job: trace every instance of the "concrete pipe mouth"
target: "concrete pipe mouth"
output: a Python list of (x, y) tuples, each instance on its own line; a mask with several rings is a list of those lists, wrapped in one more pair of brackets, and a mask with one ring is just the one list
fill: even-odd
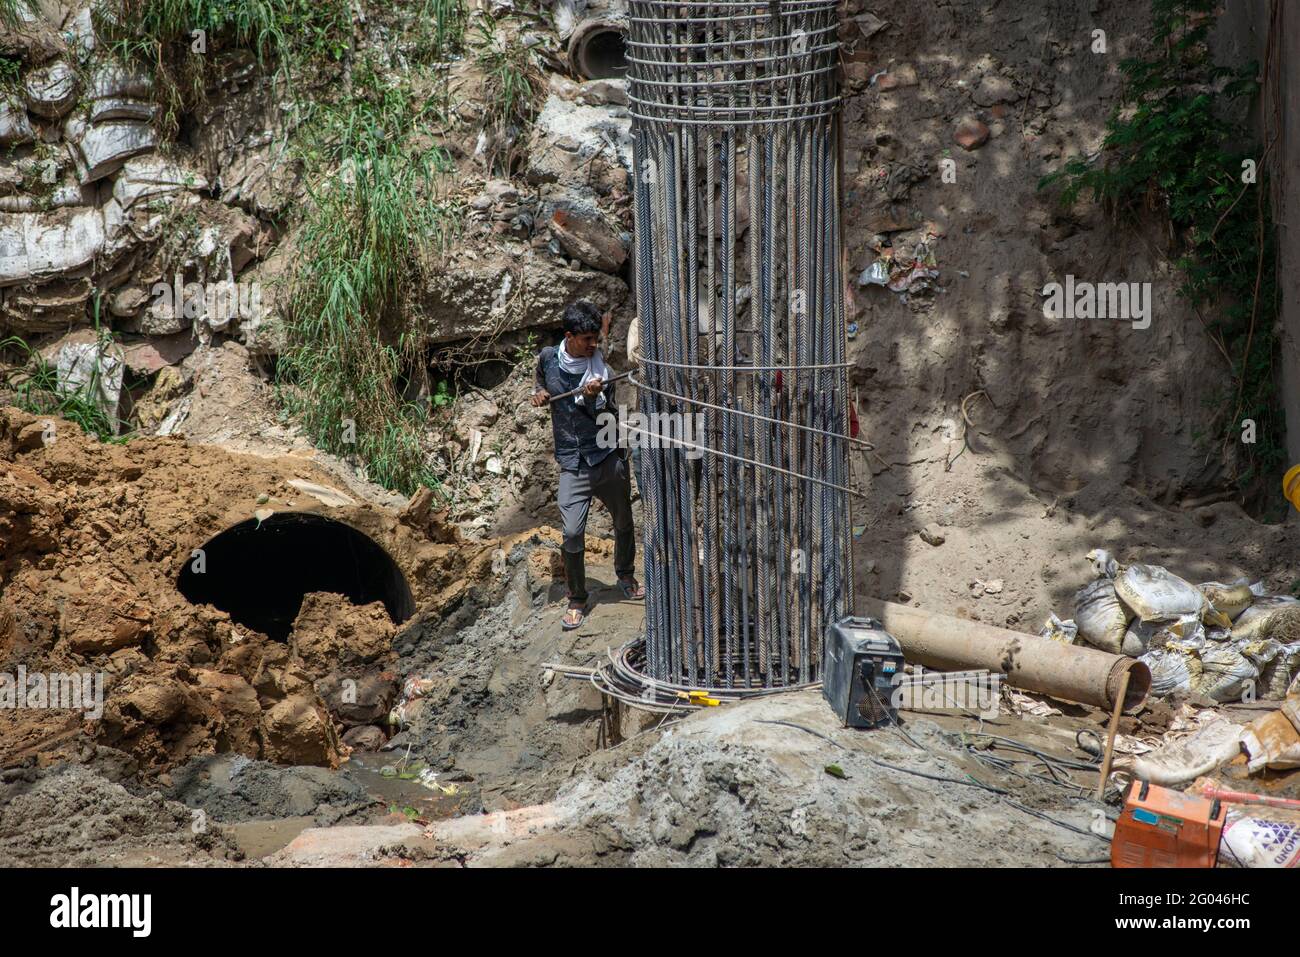
[(569, 40), (568, 51), (570, 65), (574, 73), (586, 80), (613, 79), (625, 77), (628, 68), (626, 49), (626, 24), (617, 20), (594, 19), (584, 21), (575, 28)]
[(177, 579), (178, 590), (193, 604), (208, 604), (228, 613), (233, 621), (278, 641), (287, 640), (305, 595), (315, 592), (336, 592), (358, 606), (381, 600), (394, 624), (404, 622), (414, 614), (415, 602), (405, 576), (389, 554), (370, 537), (348, 525), (314, 513), (288, 512), (274, 514), (260, 523), (254, 518), (234, 525), (205, 542), (198, 556), (189, 556)]

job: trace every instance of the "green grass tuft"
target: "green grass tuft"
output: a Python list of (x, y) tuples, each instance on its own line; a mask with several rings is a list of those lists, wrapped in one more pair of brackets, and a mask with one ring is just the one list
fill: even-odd
[(33, 414), (55, 416), (76, 423), (85, 433), (94, 435), (102, 442), (124, 443), (129, 436), (118, 435), (116, 423), (95, 402), (99, 385), (97, 368), (92, 374), (90, 381), (77, 390), (60, 389), (56, 368), (45, 360), (41, 354), (20, 337), (11, 336), (0, 341), (0, 352), (9, 351), (18, 353), (23, 360), (20, 369), (6, 377), (4, 384), (15, 406)]
[(499, 20), (482, 11), (475, 20), (474, 39), (474, 57), (486, 80), (484, 100), (488, 106), (483, 125), (495, 143), (488, 161), (508, 174), (522, 156), (521, 142), (536, 112), (542, 74), (537, 53), (523, 42), (518, 31), (503, 28)]
[(12, 27), (16, 27), (20, 20), (19, 11), (21, 0), (0, 0), (0, 25)]
[(356, 70), (354, 99), (339, 106), (321, 105), (311, 118), (313, 133), (306, 148), (314, 163), (333, 165), (334, 171), (315, 195), (299, 236), (300, 259), (292, 281), (286, 319), (286, 346), (276, 370), (283, 402), (318, 446), (332, 452), (359, 457), (373, 480), (409, 495), (420, 485), (437, 486), (424, 443), (428, 407), (401, 398), (407, 376), (421, 361), (422, 336), (411, 327), (405, 304), (418, 287), (429, 255), (444, 249), (456, 232), (456, 211), (438, 199), (439, 178), (452, 164), (441, 148), (408, 148), (406, 135), (429, 119), (403, 86), (384, 80), (367, 67)]

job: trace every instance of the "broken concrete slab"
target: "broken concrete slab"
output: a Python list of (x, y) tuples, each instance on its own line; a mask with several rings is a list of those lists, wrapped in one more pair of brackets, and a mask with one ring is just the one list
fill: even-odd
[(627, 252), (616, 230), (600, 216), (556, 209), (549, 223), (550, 232), (569, 256), (601, 272), (616, 273), (627, 259)]

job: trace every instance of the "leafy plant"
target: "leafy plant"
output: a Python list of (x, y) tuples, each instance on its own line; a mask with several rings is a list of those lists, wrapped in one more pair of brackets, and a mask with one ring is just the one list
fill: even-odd
[(526, 334), (523, 340), (516, 349), (513, 362), (516, 367), (521, 366), (531, 369), (537, 363), (537, 358), (539, 339), (536, 333), (530, 330)]
[[(22, 73), (22, 61), (16, 58), (0, 56), (0, 91), (6, 90), (15, 91), (20, 89)], [(3, 22), (3, 12), (0, 10), (0, 22)], [(0, 0), (1, 6), (5, 0)]]
[(422, 441), (428, 407), (402, 399), (407, 375), (421, 360), (421, 331), (413, 329), (405, 306), (411, 290), (418, 288), (429, 256), (445, 248), (456, 231), (455, 208), (438, 198), (439, 176), (452, 166), (440, 147), (407, 147), (404, 132), (420, 127), (426, 111), (403, 85), (391, 83), (364, 64), (354, 79), (354, 98), (340, 105), (319, 108), (310, 118), (312, 129), (303, 146), (312, 163), (334, 168), (315, 193), (299, 237), (300, 258), (292, 280), (286, 318), (286, 346), (276, 371), (281, 397), (317, 445), (335, 453), (357, 455), (375, 481), (408, 494), (420, 485), (437, 485)]
[[(34, 348), (17, 335), (0, 340), (0, 352), (11, 351), (18, 353), (21, 358), (19, 369), (4, 379), (5, 388), (12, 394), (10, 401), (19, 408), (34, 414), (55, 416), (74, 422), (85, 432), (94, 435), (102, 442), (124, 443), (128, 437), (117, 435), (117, 424), (97, 402), (101, 378), (98, 363), (92, 367), (88, 380), (78, 389), (67, 389), (60, 385), (57, 368), (51, 364)], [(112, 340), (106, 331), (98, 331), (101, 350)]]
[(468, 18), (468, 10), (465, 0), (419, 0), (417, 21), (419, 37), (419, 51), (424, 57), (441, 60), (463, 46)]
[(154, 80), (163, 108), (159, 122), (165, 134), (175, 134), (181, 116), (203, 103), (206, 91), (220, 78), (218, 54), (227, 48), (253, 49), (260, 65), (277, 59), (284, 68), (284, 78), (290, 78), (289, 60), (303, 65), (311, 59), (340, 60), (348, 49), (351, 32), (351, 15), (347, 0), (126, 0), (98, 0), (92, 11), (97, 33), (104, 38), (111, 54), (120, 61), (147, 70)]
[[(1274, 325), (1279, 303), (1274, 235), (1269, 206), (1264, 157), (1241, 125), (1225, 120), (1237, 103), (1248, 102), (1259, 90), (1257, 63), (1234, 68), (1214, 64), (1207, 43), (1216, 14), (1216, 0), (1152, 0), (1154, 32), (1148, 54), (1124, 60), (1125, 92), (1109, 121), (1100, 159), (1076, 158), (1039, 182), (1040, 189), (1059, 184), (1061, 201), (1069, 205), (1086, 192), (1117, 215), (1136, 216), (1147, 210), (1167, 215), (1183, 279), (1178, 291), (1196, 310), (1211, 309), (1207, 330), (1231, 366), (1232, 382), (1217, 395), (1211, 433), (1225, 447), (1239, 439), (1244, 418), (1256, 422), (1256, 444), (1243, 444), (1244, 455), (1234, 478), (1243, 490), (1275, 471), (1284, 459), (1284, 424), (1276, 376), (1278, 346)], [(1245, 182), (1247, 168), (1257, 170), (1257, 182)]]
[(11, 27), (16, 27), (19, 22), (19, 7), (21, 0), (0, 0), (0, 24)]
[(519, 151), (516, 146), (525, 128), (534, 116), (540, 86), (541, 70), (536, 52), (523, 42), (517, 30), (507, 29), (487, 12), (481, 12), (475, 22), (475, 59), (485, 78), (485, 101), (488, 107), (484, 120), (484, 129), (493, 143), (489, 159), (491, 165), (500, 160), (500, 166), (507, 174), (518, 159)]

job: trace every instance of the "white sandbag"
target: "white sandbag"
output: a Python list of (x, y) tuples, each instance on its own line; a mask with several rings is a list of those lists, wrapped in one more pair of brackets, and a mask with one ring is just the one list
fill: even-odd
[(1199, 615), (1207, 600), (1195, 586), (1161, 567), (1137, 563), (1130, 566), (1115, 578), (1115, 590), (1120, 598), (1136, 616), (1145, 621), (1177, 619), (1192, 614)]
[(1200, 675), (1201, 667), (1198, 659), (1176, 645), (1167, 645), (1162, 649), (1152, 650), (1137, 658), (1147, 666), (1151, 674), (1150, 694), (1160, 697), (1176, 694), (1191, 694), (1193, 680)]
[(1131, 614), (1119, 599), (1113, 581), (1102, 578), (1089, 583), (1076, 594), (1076, 607), (1074, 619), (1084, 640), (1093, 646), (1113, 654), (1120, 653)]
[(1234, 640), (1261, 640), (1271, 638), (1285, 644), (1300, 639), (1300, 601), (1286, 596), (1265, 596), (1257, 598), (1234, 622), (1232, 634)]
[(10, 147), (35, 141), (36, 135), (24, 107), (4, 97), (0, 97), (0, 146)]
[[(1149, 651), (1162, 649), (1171, 641), (1178, 642), (1186, 648), (1199, 648), (1205, 643), (1206, 631), (1198, 616), (1190, 615), (1173, 622), (1145, 622), (1136, 618), (1129, 623), (1124, 639), (1123, 653), (1132, 657), (1137, 657)], [(1224, 632), (1222, 637), (1227, 638), (1229, 633)]]
[(1300, 866), (1300, 810), (1253, 804), (1226, 804), (1225, 809), (1225, 823), (1220, 843), (1218, 865), (1226, 867), (1259, 868), (1292, 868)]
[(1253, 601), (1255, 596), (1248, 582), (1241, 581), (1233, 584), (1225, 584), (1216, 582), (1202, 583), (1198, 587), (1211, 606), (1231, 620), (1235, 620)]
[(1208, 774), (1241, 752), (1242, 728), (1226, 719), (1219, 718), (1209, 722), (1192, 735), (1179, 741), (1168, 743), (1153, 751), (1135, 758), (1131, 767), (1136, 778), (1166, 786), (1173, 786), (1189, 782), (1202, 775)]
[(80, 182), (84, 184), (95, 181), (116, 172), (130, 158), (153, 150), (157, 142), (154, 128), (148, 123), (119, 120), (87, 125), (78, 121), (67, 124), (64, 132), (76, 148), (75, 158), (78, 166)]
[(27, 108), (32, 112), (47, 119), (59, 119), (75, 104), (77, 93), (77, 77), (71, 66), (63, 60), (56, 60), (27, 74), (24, 90)]
[(1254, 688), (1260, 672), (1234, 645), (1206, 646), (1198, 654), (1201, 665), (1201, 675), (1192, 681), (1193, 691), (1211, 698), (1219, 702), (1240, 701), (1248, 682)]
[(1300, 673), (1300, 641), (1285, 645), (1271, 638), (1247, 643), (1242, 649), (1242, 653), (1256, 665), (1260, 672), (1256, 697), (1266, 700), (1282, 699), (1286, 697), (1292, 683)]
[(1232, 632), (1233, 637), (1238, 640), (1249, 641), (1264, 640), (1264, 636), (1260, 634), (1266, 619), (1272, 612), (1271, 608), (1257, 605), (1247, 609), (1235, 620)]
[(105, 237), (104, 217), (99, 209), (63, 209), (48, 213), (23, 213), (0, 217), (0, 286), (65, 274), (87, 265), (104, 249)]

